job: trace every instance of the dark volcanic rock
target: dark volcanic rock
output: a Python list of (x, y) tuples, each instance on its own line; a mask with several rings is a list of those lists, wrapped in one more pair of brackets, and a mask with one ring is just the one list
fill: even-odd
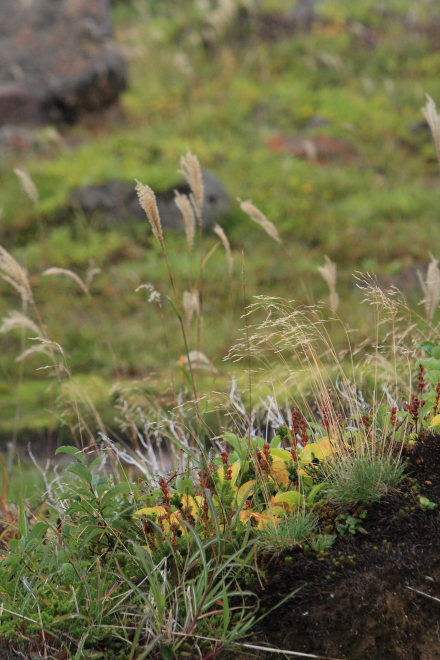
[[(134, 184), (118, 181), (110, 181), (98, 186), (86, 186), (73, 191), (70, 198), (70, 207), (75, 208), (80, 208), (85, 214), (104, 226), (112, 226), (124, 224), (134, 220), (145, 220), (146, 216), (139, 204)], [(203, 226), (207, 228), (211, 227), (217, 219), (229, 211), (228, 197), (223, 185), (217, 177), (211, 173), (203, 170), (204, 190), (204, 203)], [(184, 224), (180, 212), (174, 202), (174, 190), (188, 195), (190, 191), (188, 184), (183, 180), (170, 189), (156, 194), (158, 208), (163, 226), (184, 230)]]
[(109, 0), (1, 0), (0, 15), (0, 123), (38, 124), (47, 121), (75, 122), (82, 113), (97, 110), (114, 102), (126, 85), (126, 71), (124, 61), (112, 37), (112, 26), (109, 14)]

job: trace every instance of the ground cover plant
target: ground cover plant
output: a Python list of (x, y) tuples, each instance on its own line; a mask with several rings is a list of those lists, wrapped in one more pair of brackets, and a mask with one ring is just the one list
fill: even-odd
[[(81, 415), (76, 421), (66, 398), (66, 419), (76, 446), (61, 446), (56, 453), (70, 455), (73, 461), (53, 478), (47, 477), (41, 500), (28, 507), (21, 487), (16, 508), (9, 505), (4, 490), (0, 587), (3, 600), (0, 633), (5, 648), (23, 653), (81, 658), (96, 657), (144, 658), (213, 657), (243, 648), (263, 653), (266, 647), (243, 640), (260, 619), (296, 596), (300, 583), (276, 601), (268, 611), (259, 612), (258, 591), (274, 557), (311, 556), (337, 569), (355, 565), (355, 555), (330, 555), (333, 544), (367, 534), (366, 523), (371, 508), (405, 484), (407, 501), (402, 517), (416, 510), (437, 519), (437, 502), (430, 499), (407, 467), (413, 451), (425, 442), (430, 429), (440, 425), (438, 342), (435, 327), (408, 323), (408, 306), (395, 290), (385, 294), (368, 278), (359, 282), (377, 317), (372, 371), (360, 383), (357, 359), (348, 342), (350, 361), (338, 355), (329, 332), (336, 319), (326, 319), (320, 307), (304, 307), (275, 298), (261, 297), (247, 310), (244, 337), (233, 346), (229, 357), (247, 362), (249, 385), (247, 400), (252, 403), (253, 374), (257, 360), (264, 365), (263, 379), (272, 378), (272, 396), (262, 437), (256, 416), (239, 398), (218, 393), (228, 424), (219, 436), (211, 432), (204, 396), (198, 394), (198, 370), (210, 362), (192, 343), (183, 316), (184, 305), (178, 297), (154, 193), (149, 186), (137, 182), (137, 193), (167, 265), (170, 287), (169, 303), (180, 325), (185, 352), (179, 368), (193, 398), (183, 402), (174, 383), (175, 405), (169, 418), (125, 404), (124, 413), (139, 445), (120, 447), (107, 434), (104, 425), (96, 437)], [(35, 317), (17, 311), (6, 318), (10, 329), (29, 329), (38, 333), (37, 342), (22, 351), (21, 358), (41, 352), (64, 400), (66, 379), (73, 382), (63, 348), (51, 339), (40, 315), (27, 273), (2, 247), (2, 276), (20, 295)], [(198, 159), (189, 151), (180, 162), (193, 194), (183, 205), (189, 244), (202, 216), (202, 178)], [(275, 226), (249, 201), (241, 205), (275, 241), (278, 237)], [(153, 445), (154, 429), (170, 442), (171, 453), (161, 463)], [(329, 285), (332, 305), (336, 307), (333, 263), (328, 260), (322, 271)], [(405, 390), (400, 381), (408, 374), (408, 359), (413, 367), (414, 390), (403, 403)], [(72, 271), (52, 267), (47, 274), (68, 277), (87, 291), (87, 285)], [(275, 402), (283, 391), (291, 395), (284, 413)], [(433, 262), (425, 300), (432, 298), (433, 273), (439, 269)], [(151, 285), (144, 285), (152, 298), (161, 306), (160, 296)], [(439, 121), (432, 100), (427, 105), (436, 127)], [(122, 459), (137, 471), (131, 478), (126, 474)], [(219, 229), (226, 255), (230, 259), (226, 234)], [(198, 283), (202, 281), (204, 262), (200, 263)], [(8, 484), (4, 465), (3, 485)], [(216, 413), (220, 406), (209, 401)]]

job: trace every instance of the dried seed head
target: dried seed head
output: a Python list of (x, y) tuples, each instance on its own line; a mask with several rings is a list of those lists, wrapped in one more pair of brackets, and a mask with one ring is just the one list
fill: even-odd
[(19, 355), (15, 360), (15, 362), (20, 362), (25, 359), (30, 355), (37, 353), (43, 353), (50, 356), (55, 360), (54, 355), (56, 351), (60, 352), (64, 357), (64, 352), (61, 346), (56, 342), (51, 341), (45, 339), (41, 337), (35, 337), (31, 340), (41, 342), (32, 346)]
[(0, 276), (12, 286), (20, 295), (23, 302), (29, 303), (33, 303), (33, 296), (30, 284), (26, 272), (10, 254), (5, 249), (0, 246)]
[(0, 333), (5, 333), (11, 330), (16, 329), (27, 329), (38, 335), (40, 331), (38, 327), (29, 317), (22, 313), (18, 311), (10, 311), (7, 316), (2, 318), (2, 324), (0, 327)]
[(194, 209), (188, 196), (180, 194), (177, 190), (174, 191), (175, 197), (175, 203), (182, 214), (184, 220), (187, 239), (190, 251), (192, 252), (194, 243), (195, 223), (196, 222), (195, 218)]
[(430, 96), (426, 94), (428, 100), (426, 106), (422, 108), (422, 112), (428, 124), (432, 134), (437, 154), (438, 161), (440, 166), (440, 118), (437, 113), (436, 104)]
[(14, 168), (14, 172), (18, 177), (23, 190), (28, 197), (34, 205), (38, 204), (39, 197), (38, 190), (35, 184), (26, 170), (18, 168)]
[(247, 214), (248, 214), (253, 221), (261, 225), (268, 235), (274, 240), (279, 243), (281, 242), (278, 232), (274, 224), (268, 220), (264, 214), (248, 200), (244, 202), (237, 198), (240, 204), (241, 209)]
[(152, 189), (147, 185), (145, 185), (136, 180), (136, 190), (140, 204), (146, 214), (149, 221), (152, 227), (153, 233), (159, 242), (163, 250), (165, 250), (165, 248), (162, 230), (160, 218), (155, 195)]
[(219, 238), (222, 243), (225, 250), (228, 266), (229, 274), (232, 278), (233, 268), (233, 259), (232, 255), (229, 241), (222, 227), (217, 224), (215, 224), (213, 228), (214, 231)]
[(183, 299), (182, 303), (185, 314), (185, 320), (188, 327), (191, 325), (192, 318), (195, 312), (198, 317), (200, 314), (200, 300), (199, 293), (197, 290), (192, 292), (186, 291), (183, 294)]
[(420, 271), (417, 272), (422, 289), (425, 297), (421, 302), (425, 307), (426, 318), (430, 322), (432, 319), (440, 298), (440, 272), (438, 264), (438, 260), (431, 255), (431, 261), (428, 267), (426, 278), (425, 281)]
[(94, 268), (92, 263), (87, 270), (86, 273), (85, 283), (87, 287), (90, 287), (90, 285), (95, 277), (96, 276), (100, 273), (101, 273), (101, 269), (96, 267), (95, 266)]
[(330, 294), (329, 301), (330, 307), (334, 313), (336, 312), (339, 304), (339, 297), (336, 291), (337, 267), (335, 263), (330, 260), (328, 256), (325, 256), (325, 265), (318, 267), (318, 269), (322, 277), (327, 284), (329, 288)]
[(153, 303), (158, 302), (160, 305), (161, 301), (160, 294), (155, 288), (153, 284), (149, 283), (145, 284), (143, 284), (137, 287), (135, 291), (136, 293), (140, 290), (145, 289), (150, 293), (148, 301), (149, 303)]
[(204, 190), (203, 179), (200, 164), (197, 157), (188, 149), (186, 155), (181, 157), (180, 162), (181, 169), (177, 171), (182, 174), (186, 179), (191, 189), (192, 193), (191, 201), (193, 202), (195, 208), (197, 219), (200, 225), (202, 224), (203, 203), (204, 195)]
[[(42, 273), (44, 276), (53, 275), (64, 275), (75, 281), (80, 287), (86, 295), (90, 296), (88, 288), (82, 279), (74, 272), (68, 269), (60, 268), (56, 267), (52, 267), (47, 269)], [(99, 273), (101, 269), (97, 269)]]

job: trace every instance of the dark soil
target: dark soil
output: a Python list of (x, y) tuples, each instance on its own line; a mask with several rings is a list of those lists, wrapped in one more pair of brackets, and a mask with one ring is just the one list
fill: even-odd
[(283, 597), (301, 586), (300, 592), (278, 609), (263, 619), (258, 629), (254, 629), (256, 644), (264, 640), (277, 648), (349, 660), (440, 660), (440, 602), (428, 597), (440, 598), (440, 507), (426, 511), (421, 509), (418, 499), (420, 494), (434, 502), (440, 502), (440, 436), (421, 440), (408, 456), (408, 477), (398, 492), (393, 492), (371, 507), (363, 524), (368, 534), (357, 534), (349, 539), (338, 539), (325, 557), (320, 560), (299, 550), (289, 557), (283, 556), (268, 564), (265, 588), (257, 593), (264, 608), (271, 609)]

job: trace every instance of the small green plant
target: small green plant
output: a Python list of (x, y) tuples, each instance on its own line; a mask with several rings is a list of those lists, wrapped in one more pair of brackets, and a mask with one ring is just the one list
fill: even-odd
[(345, 513), (340, 514), (336, 519), (336, 528), (338, 532), (341, 536), (346, 536), (355, 535), (356, 533), (367, 534), (367, 532), (362, 525), (362, 521), (366, 518), (367, 513), (366, 509), (360, 513), (358, 517)]
[(316, 534), (310, 538), (308, 542), (310, 546), (315, 552), (319, 554), (324, 552), (333, 544), (337, 537), (335, 535), (327, 534), (329, 535), (320, 534)]
[(405, 465), (397, 459), (385, 456), (353, 455), (343, 459), (330, 465), (327, 470), (327, 479), (329, 483), (327, 494), (330, 499), (343, 506), (352, 506), (358, 503), (367, 505), (377, 501), (391, 488), (396, 488), (404, 477)]
[(282, 552), (299, 546), (311, 537), (317, 526), (317, 518), (310, 512), (301, 511), (293, 515), (287, 516), (277, 525), (267, 525), (257, 533), (257, 545), (266, 552), (273, 554), (278, 554)]
[(424, 510), (432, 510), (438, 506), (437, 504), (431, 501), (427, 498), (422, 496), (419, 496), (419, 506)]

